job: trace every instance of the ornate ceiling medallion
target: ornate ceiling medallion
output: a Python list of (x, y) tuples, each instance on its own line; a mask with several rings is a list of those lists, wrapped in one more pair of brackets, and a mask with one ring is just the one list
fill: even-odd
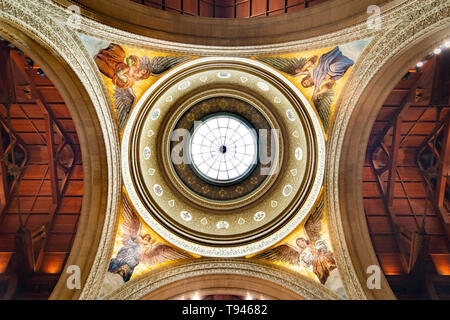
[(132, 111), (122, 138), (122, 171), (125, 187), (137, 211), (152, 229), (174, 245), (198, 255), (214, 257), (234, 257), (250, 255), (270, 247), (284, 238), (300, 224), (311, 210), (320, 192), (324, 173), (325, 143), (320, 123), (312, 107), (298, 89), (279, 73), (249, 58), (198, 58), (170, 71), (149, 88)]

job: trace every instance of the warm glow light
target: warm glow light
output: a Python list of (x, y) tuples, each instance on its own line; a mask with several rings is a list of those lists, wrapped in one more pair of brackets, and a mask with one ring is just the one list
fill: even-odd
[(439, 48), (435, 48), (437, 49), (434, 49), (433, 53), (435, 54), (439, 54), (443, 51)]
[(253, 300), (253, 297), (249, 294), (251, 293), (247, 293), (246, 300)]
[(424, 63), (421, 61), (420, 61), (415, 65), (420, 68), (421, 67), (423, 67)]
[(446, 41), (444, 45), (446, 48), (450, 48), (450, 41)]
[(192, 300), (200, 300), (200, 297), (198, 292), (196, 292), (192, 298)]
[(0, 274), (5, 273), (10, 259), (12, 255), (12, 253), (0, 253)]
[(432, 260), (437, 272), (439, 275), (448, 276), (450, 275), (450, 254), (431, 254)]
[(46, 265), (45, 269), (45, 273), (52, 274), (58, 274), (60, 272), (61, 266), (59, 264), (55, 263), (50, 263)]

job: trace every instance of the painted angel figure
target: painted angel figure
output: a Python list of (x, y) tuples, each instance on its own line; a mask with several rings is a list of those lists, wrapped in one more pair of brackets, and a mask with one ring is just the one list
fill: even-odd
[(132, 88), (136, 81), (144, 80), (152, 76), (157, 76), (177, 65), (188, 60), (188, 57), (165, 56), (159, 56), (155, 57), (150, 60), (148, 56), (138, 57), (135, 55), (126, 56), (125, 50), (118, 44), (111, 43), (107, 48), (101, 50), (95, 55), (94, 59), (101, 72), (106, 76), (112, 79), (115, 89), (113, 96), (117, 112), (118, 120), (120, 128), (123, 128), (133, 105), (136, 99), (136, 96)]
[(275, 68), (292, 75), (297, 76), (303, 76), (300, 83), (304, 88), (308, 88), (314, 86), (314, 90), (311, 100), (316, 108), (322, 121), (324, 127), (327, 132), (331, 106), (334, 98), (334, 88), (337, 80), (343, 77), (349, 68), (354, 64), (353, 60), (343, 55), (338, 45), (328, 52), (323, 54), (317, 61), (317, 55), (308, 59), (300, 58), (260, 58), (259, 60), (268, 64)]
[(125, 196), (123, 202), (123, 217), (124, 221), (122, 226), (123, 230), (122, 248), (120, 249), (115, 258), (111, 259), (108, 269), (108, 272), (120, 274), (125, 282), (129, 281), (136, 266), (141, 263), (151, 265), (171, 260), (183, 259), (190, 256), (162, 243), (158, 243), (148, 234), (141, 233), (142, 225), (139, 219), (134, 212)]
[(330, 272), (336, 268), (336, 263), (332, 252), (328, 250), (328, 245), (320, 238), (321, 226), (323, 215), (323, 201), (320, 200), (315, 209), (307, 221), (304, 226), (307, 239), (301, 237), (296, 240), (296, 246), (285, 244), (278, 246), (255, 256), (254, 258), (272, 261), (279, 261), (294, 265), (302, 266), (306, 268), (313, 267), (313, 271), (321, 283), (325, 284)]

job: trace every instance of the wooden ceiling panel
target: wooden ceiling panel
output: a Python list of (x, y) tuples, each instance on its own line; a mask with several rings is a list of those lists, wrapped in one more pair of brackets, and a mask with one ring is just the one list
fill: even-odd
[(46, 196), (51, 196), (52, 194), (51, 188), (51, 184), (49, 180), (40, 181), (30, 180), (23, 180), (20, 184), (18, 191), (19, 195), (22, 196), (33, 196), (37, 194), (37, 195)]
[(420, 146), (423, 142), (426, 137), (427, 136), (421, 135), (407, 135), (409, 136), (404, 136), (401, 143), (401, 146), (404, 147), (416, 148)]
[[(443, 278), (437, 278), (430, 263), (430, 254), (449, 254), (449, 220), (443, 208), (449, 200), (450, 192), (443, 196), (444, 200), (440, 205), (436, 202), (438, 198), (433, 184), (439, 171), (441, 160), (436, 168), (430, 166), (429, 156), (423, 153), (423, 143), (435, 137), (434, 133), (437, 128), (443, 128), (441, 132), (445, 132), (445, 124), (448, 123), (450, 106), (445, 104), (441, 107), (440, 122), (436, 124), (437, 106), (431, 106), (428, 95), (433, 95), (436, 90), (431, 83), (440, 83), (434, 80), (436, 74), (434, 70), (440, 66), (440, 59), (434, 57), (426, 63), (426, 68), (412, 72), (398, 83), (384, 103), (374, 124), (367, 148), (363, 171), (363, 191), (365, 212), (372, 242), (380, 263), (394, 292), (398, 298), (413, 299), (435, 297)], [(379, 149), (381, 141), (388, 148), (387, 167), (383, 174), (375, 173), (370, 159), (376, 156), (372, 153)], [(419, 248), (423, 245), (417, 260), (424, 263), (425, 267), (410, 274), (415, 265), (408, 265), (411, 247)], [(440, 147), (436, 151), (440, 159), (448, 159), (450, 155)], [(399, 140), (395, 141), (392, 134), (396, 125), (401, 125)], [(413, 90), (420, 95), (418, 102), (413, 93), (409, 101), (404, 99)], [(450, 59), (450, 54), (441, 54), (441, 59)], [(439, 80), (450, 84), (450, 78), (447, 71), (447, 79)], [(450, 270), (450, 263), (444, 260), (443, 265)], [(418, 159), (422, 159), (421, 166), (425, 166), (426, 172), (419, 166)], [(372, 191), (383, 186), (384, 192)], [(389, 194), (389, 186), (393, 187), (393, 192)], [(397, 114), (401, 114), (400, 120), (396, 121)], [(428, 88), (429, 94), (422, 88)], [(413, 89), (418, 84), (419, 90)], [(390, 161), (389, 156), (397, 161)], [(421, 242), (415, 239), (426, 239)], [(450, 189), (447, 181), (446, 189)], [(405, 274), (409, 278), (401, 278)], [(429, 178), (425, 181), (424, 174)], [(397, 146), (394, 150), (393, 145)]]
[(48, 236), (47, 251), (54, 252), (58, 252), (65, 253), (67, 252), (67, 248), (70, 248), (72, 243), (74, 234), (72, 232), (68, 233), (59, 233), (53, 232)]
[[(48, 214), (49, 211), (52, 205), (52, 199), (50, 195), (46, 196), (33, 194), (33, 195), (27, 197), (21, 195), (20, 202), (20, 209), (23, 214)], [(7, 214), (18, 214), (18, 204), (17, 199), (13, 199), (10, 204), (8, 210)]]
[(381, 254), (384, 253), (394, 253), (398, 252), (398, 248), (397, 250), (393, 249), (396, 248), (396, 243), (393, 235), (389, 234), (383, 235), (377, 234), (373, 234), (373, 241), (376, 252)]
[(14, 234), (12, 233), (0, 233), (0, 252), (2, 253), (11, 252), (15, 252), (14, 239)]
[(65, 215), (56, 214), (54, 223), (53, 228), (54, 226), (53, 232), (60, 233), (68, 233), (72, 234), (75, 233), (76, 226), (78, 222), (79, 216), (78, 214), (73, 215), (69, 215), (65, 214)]
[(363, 168), (363, 181), (368, 182), (375, 182), (376, 180), (376, 178), (371, 168), (371, 167), (366, 166), (364, 167)]
[(67, 187), (66, 192), (65, 194), (68, 196), (82, 196), (83, 194), (83, 181), (74, 180), (70, 180)]
[(408, 197), (413, 198), (423, 198), (426, 196), (426, 192), (424, 186), (425, 185), (421, 182), (407, 182), (403, 184), (405, 189), (407, 189), (405, 191), (408, 195)]
[(397, 171), (399, 174), (401, 179), (406, 181), (410, 181), (421, 182), (424, 180), (420, 171), (417, 167), (399, 167), (401, 166), (397, 167)]
[(399, 275), (404, 274), (404, 272), (401, 261), (400, 256), (401, 255), (395, 254), (379, 254), (378, 257), (381, 266), (383, 270), (386, 275)]
[(45, 254), (44, 261), (39, 271), (40, 273), (49, 274), (57, 274), (61, 273), (61, 270), (66, 259), (67, 254), (63, 253), (53, 252), (49, 252)]
[(59, 214), (76, 214), (81, 211), (82, 199), (79, 197), (64, 197), (61, 202), (61, 204), (58, 211)]
[[(13, 86), (17, 95), (14, 101), (2, 101), (0, 105), (0, 121), (6, 118), (8, 104), (11, 125), (9, 129), (17, 136), (27, 157), (20, 175), (15, 183), (18, 184), (17, 194), (12, 190), (0, 213), (0, 257), (15, 251), (14, 238), (20, 226), (35, 234), (44, 227), (46, 231), (36, 244), (42, 243), (43, 251), (36, 251), (32, 253), (41, 256), (41, 264), (36, 266), (37, 272), (31, 272), (31, 276), (20, 275), (18, 284), (11, 292), (18, 293), (6, 298), (48, 298), (71, 249), (77, 227), (82, 205), (83, 187), (83, 170), (81, 152), (75, 127), (68, 110), (57, 90), (50, 81), (36, 65), (20, 51), (10, 48), (7, 43), (0, 41), (1, 54), (6, 58), (1, 64), (11, 64), (12, 76), (6, 80), (9, 86)], [(6, 279), (12, 273), (19, 272), (14, 269), (5, 269)], [(53, 135), (53, 142), (47, 144), (49, 127)], [(56, 162), (49, 162), (49, 152), (52, 152)], [(68, 171), (64, 170), (60, 164), (68, 165)], [(12, 254), (13, 260), (16, 255), (26, 254), (21, 252)], [(2, 73), (1, 78), (4, 83), (5, 77)], [(56, 152), (61, 145), (62, 151)], [(49, 277), (49, 273), (54, 274), (53, 278)], [(38, 250), (38, 246), (29, 250)], [(56, 174), (52, 175), (52, 169)], [(2, 261), (0, 265), (3, 269)]]
[(375, 121), (385, 121), (385, 123), (389, 122), (391, 120), (398, 108), (397, 106), (391, 107), (393, 106), (383, 106), (379, 112), (378, 116), (377, 114), (377, 120)]
[(369, 216), (368, 219), (368, 225), (370, 229), (371, 232), (375, 234), (380, 233), (392, 233), (393, 231), (390, 221), (387, 216)]
[(197, 16), (221, 18), (245, 18), (275, 15), (300, 10), (321, 4), (330, 0), (130, 0), (136, 3), (150, 7), (170, 12), (174, 14), (192, 15)]
[(413, 213), (410, 203), (407, 199), (395, 197), (395, 201), (393, 203), (393, 209), (397, 215), (401, 216), (402, 215), (409, 215)]
[(376, 182), (367, 182), (363, 184), (363, 194), (365, 198), (372, 198), (377, 197), (381, 198), (381, 194), (379, 191), (378, 186)]
[(365, 198), (363, 201), (366, 214), (369, 216), (376, 215), (382, 215), (386, 216), (385, 208), (384, 207), (382, 198), (378, 198), (374, 199)]

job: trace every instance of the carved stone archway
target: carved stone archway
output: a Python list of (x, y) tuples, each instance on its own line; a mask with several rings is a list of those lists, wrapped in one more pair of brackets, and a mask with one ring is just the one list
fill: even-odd
[(109, 237), (113, 234), (118, 218), (118, 202), (120, 198), (120, 183), (118, 149), (118, 132), (107, 94), (98, 80), (97, 69), (91, 65), (83, 46), (73, 32), (51, 20), (44, 24), (37, 16), (43, 13), (21, 7), (13, 8), (7, 2), (0, 2), (0, 36), (17, 47), (29, 56), (44, 70), (46, 75), (53, 83), (64, 100), (74, 122), (81, 148), (84, 177), (84, 190), (81, 213), (77, 231), (70, 255), (63, 269), (62, 274), (50, 298), (57, 299), (79, 299), (82, 290), (69, 290), (66, 285), (68, 275), (66, 271), (68, 266), (73, 265), (80, 267), (82, 288), (88, 287), (92, 280), (102, 268), (97, 265), (110, 257), (102, 254), (110, 251), (98, 249), (110, 245)]
[(282, 267), (246, 259), (195, 259), (174, 264), (148, 273), (130, 281), (103, 299), (171, 299), (195, 291), (210, 291), (214, 292), (223, 288), (232, 289), (238, 292), (245, 292), (250, 291), (268, 297), (276, 299), (292, 299), (333, 300), (342, 298), (335, 293), (314, 281), (297, 273)]
[(395, 85), (406, 72), (444, 40), (450, 38), (450, 3), (438, 6), (431, 1), (418, 3), (410, 2), (398, 16), (397, 23), (383, 27), (385, 31), (373, 39), (353, 71), (352, 77), (346, 85), (345, 91), (337, 103), (328, 142), (328, 163), (325, 189), (330, 222), (330, 233), (334, 249), (341, 252), (337, 255), (344, 284), (350, 296), (354, 298), (379, 299), (396, 299), (384, 276), (382, 274), (381, 289), (371, 290), (367, 288), (367, 267), (371, 265), (379, 266), (370, 238), (362, 198), (362, 170), (369, 136), (378, 113), (383, 103)]

